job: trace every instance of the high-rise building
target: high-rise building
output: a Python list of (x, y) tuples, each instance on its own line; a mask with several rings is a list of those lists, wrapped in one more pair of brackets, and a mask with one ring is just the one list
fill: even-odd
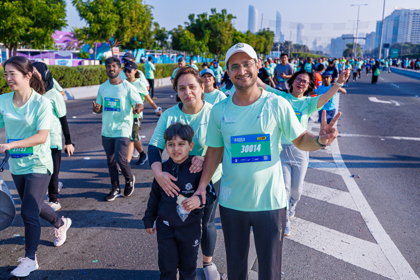
[[(408, 42), (411, 43), (416, 44), (420, 43), (420, 9), (407, 9), (395, 8), (391, 14), (384, 19), (383, 33), (382, 38), (382, 42), (391, 44), (398, 43), (404, 43)], [(382, 21), (377, 22), (375, 42), (375, 47), (379, 47), (380, 41)]]
[(297, 44), (299, 44), (303, 45), (303, 31), (304, 25), (300, 23), (298, 23), (297, 28), (297, 41), (296, 39)]
[(281, 31), (281, 22), (282, 20), (281, 15), (277, 10), (276, 15), (276, 32), (275, 41), (278, 42), (284, 42), (284, 36), (282, 32)]
[(345, 38), (352, 38), (353, 36), (353, 34), (345, 34), (340, 37), (331, 39), (330, 51), (330, 55), (335, 58), (342, 57), (344, 51), (347, 47), (346, 45), (349, 43), (353, 43), (353, 39), (342, 39)]
[(254, 33), (258, 32), (258, 12), (256, 8), (254, 6), (250, 5), (249, 6), (248, 23), (248, 30)]
[(366, 40), (364, 50), (366, 52), (372, 52), (375, 47), (375, 38), (376, 32), (372, 32), (367, 34), (366, 35)]

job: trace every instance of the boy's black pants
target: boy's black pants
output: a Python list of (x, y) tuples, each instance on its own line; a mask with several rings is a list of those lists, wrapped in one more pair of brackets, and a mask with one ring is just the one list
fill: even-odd
[(182, 227), (174, 227), (166, 225), (162, 220), (158, 218), (156, 224), (158, 247), (158, 262), (161, 280), (176, 280), (177, 269), (179, 269), (179, 280), (196, 280), (196, 270), (199, 244), (201, 239), (201, 220)]

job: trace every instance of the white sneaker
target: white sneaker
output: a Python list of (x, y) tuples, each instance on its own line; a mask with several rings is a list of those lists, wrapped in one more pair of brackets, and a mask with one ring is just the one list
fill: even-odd
[(55, 236), (54, 241), (54, 246), (58, 247), (64, 244), (66, 240), (66, 233), (67, 231), (70, 227), (72, 223), (71, 219), (62, 217), (62, 219), (64, 223), (60, 228), (56, 229), (55, 228), (52, 233), (51, 231), (51, 235), (54, 232)]
[(58, 211), (61, 210), (61, 204), (57, 201), (58, 202), (53, 203), (55, 202), (49, 202), (48, 204), (54, 211)]
[(134, 149), (132, 158), (135, 158), (139, 157), (139, 152), (135, 149)]
[(25, 277), (29, 276), (30, 273), (38, 269), (39, 268), (36, 257), (35, 256), (35, 260), (33, 260), (27, 257), (23, 258), (19, 258), (17, 262), (21, 262), (20, 263), (11, 273), (12, 276), (21, 277)]
[(204, 268), (205, 279), (208, 280), (220, 280), (221, 278), (216, 266), (213, 262), (211, 265)]

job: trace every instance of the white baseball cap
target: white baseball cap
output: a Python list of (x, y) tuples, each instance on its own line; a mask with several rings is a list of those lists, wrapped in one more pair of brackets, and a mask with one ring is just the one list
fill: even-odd
[(257, 55), (253, 47), (248, 44), (244, 43), (237, 43), (228, 50), (226, 54), (225, 63), (227, 64), (230, 57), (235, 54), (241, 52), (243, 52), (247, 54), (253, 59), (258, 59)]

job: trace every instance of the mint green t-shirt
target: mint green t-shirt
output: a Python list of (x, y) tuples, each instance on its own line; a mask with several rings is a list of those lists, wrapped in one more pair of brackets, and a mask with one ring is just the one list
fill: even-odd
[(204, 91), (204, 100), (212, 105), (213, 105), (221, 101), (222, 100), (227, 98), (225, 94), (221, 91), (217, 89), (215, 89), (215, 90), (209, 93), (205, 93)]
[(179, 67), (175, 69), (172, 74), (171, 78), (174, 79), (179, 69)]
[(194, 64), (190, 65), (190, 67), (191, 67), (197, 71), (199, 71), (198, 67)]
[[(204, 106), (197, 114), (191, 115), (183, 113), (178, 104), (164, 111), (160, 117), (149, 144), (161, 149), (165, 149), (164, 131), (172, 124), (178, 122), (189, 125), (193, 128), (194, 132), (193, 142), (194, 144), (193, 150), (188, 154), (192, 156), (205, 156), (207, 149), (207, 147), (205, 143), (207, 134), (207, 128), (211, 110), (213, 106), (205, 101)], [(212, 178), (214, 183), (221, 179), (221, 166), (220, 164)]]
[[(0, 127), (5, 127), (5, 134), (6, 142), (9, 143), (18, 140), (26, 139), (36, 134), (40, 130), (50, 130), (52, 115), (52, 109), (50, 101), (33, 90), (31, 95), (27, 102), (22, 107), (16, 107), (13, 103), (14, 92), (4, 94), (0, 96)], [(42, 174), (53, 173), (53, 165), (50, 147), (50, 138), (49, 134), (45, 143), (31, 147), (10, 149), (11, 158), (9, 164), (10, 172), (14, 175), (19, 175), (37, 173)]]
[[(308, 125), (309, 118), (313, 113), (322, 109), (323, 107), (317, 108), (317, 104), (321, 95), (313, 97), (307, 96), (299, 98), (294, 97), (292, 94), (281, 91), (273, 88), (267, 85), (267, 91), (271, 92), (286, 99), (291, 105), (295, 113), (295, 114), (299, 121), (306, 130)], [(294, 144), (285, 137), (283, 135), (281, 139), (281, 144), (286, 145)]]
[(121, 83), (117, 85), (113, 85), (108, 81), (100, 85), (95, 103), (102, 105), (102, 126), (101, 135), (106, 137), (117, 138), (121, 137), (130, 138), (132, 132), (133, 118), (133, 111), (131, 105), (135, 106), (137, 104), (143, 104), (139, 94), (134, 86), (125, 80)]
[(219, 203), (224, 207), (236, 210), (250, 212), (276, 210), (286, 207), (287, 199), (281, 165), (279, 148), (281, 135), (283, 134), (292, 141), (306, 131), (296, 118), (292, 106), (283, 98), (263, 90), (261, 97), (255, 102), (248, 106), (237, 106), (232, 101), (232, 96), (213, 106), (210, 116), (206, 141), (206, 145), (210, 147), (224, 147), (223, 160), (223, 172), (219, 197)]
[(60, 118), (66, 115), (67, 111), (66, 110), (66, 105), (62, 95), (54, 88), (42, 95), (47, 98), (51, 101), (53, 115), (51, 119), (51, 123), (50, 136), (51, 142), (50, 147), (55, 149), (62, 150), (62, 128), (59, 119)]
[(223, 72), (222, 68), (219, 66), (216, 68), (215, 69), (213, 65), (208, 69), (211, 69), (213, 72), (216, 78), (216, 80), (219, 84), (221, 81), (221, 79)]
[[(139, 77), (138, 80), (139, 80), (145, 84), (147, 86), (149, 86), (149, 84), (143, 72), (139, 70), (136, 71), (139, 73)], [(124, 80), (128, 79), (127, 78), (125, 74), (124, 71), (121, 71), (120, 75), (120, 79)]]
[[(137, 90), (137, 91), (139, 94), (142, 101), (142, 104), (144, 104), (145, 99), (146, 98), (144, 97), (149, 95), (147, 88), (145, 84), (138, 80), (135, 80), (135, 81), (131, 83)], [(139, 113), (141, 114), (133, 114), (133, 118), (143, 118), (143, 111)]]
[(63, 89), (57, 81), (53, 78), (53, 85), (54, 89), (55, 89), (59, 92), (63, 91)]
[(226, 85), (224, 85), (220, 90), (224, 93), (225, 93), (226, 96), (233, 94), (236, 90), (234, 85), (231, 85), (233, 86), (229, 89), (226, 88)]
[(154, 79), (154, 74), (155, 66), (151, 61), (147, 61), (145, 64), (145, 73), (146, 79)]

